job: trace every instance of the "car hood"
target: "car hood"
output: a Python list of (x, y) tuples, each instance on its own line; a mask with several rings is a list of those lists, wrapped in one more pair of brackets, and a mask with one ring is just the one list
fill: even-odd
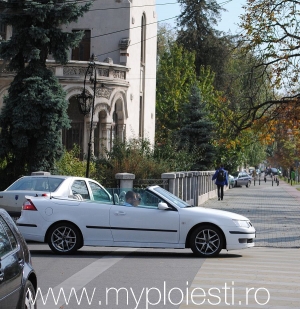
[(187, 212), (192, 213), (196, 215), (203, 215), (211, 217), (215, 217), (227, 219), (243, 220), (247, 220), (251, 221), (246, 217), (232, 212), (222, 210), (214, 209), (210, 209), (203, 207), (201, 207), (197, 206), (199, 207), (195, 207), (181, 208)]

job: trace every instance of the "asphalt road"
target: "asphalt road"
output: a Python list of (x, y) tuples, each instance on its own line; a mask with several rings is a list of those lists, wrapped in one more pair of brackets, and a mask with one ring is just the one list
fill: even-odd
[(52, 253), (47, 245), (32, 243), (28, 244), (33, 257), (33, 264), (38, 276), (38, 308), (54, 309), (79, 308), (131, 309), (142, 308), (174, 309), (209, 308), (264, 308), (287, 309), (300, 307), (300, 245), (299, 222), (300, 192), (287, 184), (280, 183), (279, 186), (272, 186), (269, 180), (265, 183), (253, 185), (248, 188), (243, 187), (227, 190), (223, 201), (212, 200), (205, 202), (204, 207), (224, 209), (246, 215), (257, 229), (256, 247), (239, 251), (222, 251), (217, 258), (203, 259), (194, 257), (189, 249), (181, 250), (114, 248), (99, 248), (83, 247), (75, 256), (57, 256)]

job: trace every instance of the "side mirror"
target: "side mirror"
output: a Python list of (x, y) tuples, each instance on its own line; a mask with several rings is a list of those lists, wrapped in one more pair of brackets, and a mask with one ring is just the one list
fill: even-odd
[(162, 210), (166, 210), (170, 208), (169, 207), (166, 203), (162, 202), (161, 201), (158, 205), (158, 209)]

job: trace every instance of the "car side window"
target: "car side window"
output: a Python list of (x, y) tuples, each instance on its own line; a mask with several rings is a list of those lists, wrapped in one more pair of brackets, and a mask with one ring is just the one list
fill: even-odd
[(95, 201), (100, 201), (100, 202), (112, 204), (112, 199), (110, 195), (101, 187), (96, 183), (90, 181), (88, 182), (90, 187)]
[(141, 200), (138, 206), (139, 207), (147, 208), (158, 209), (158, 205), (160, 201), (162, 200), (155, 195), (150, 192), (145, 191), (141, 196)]
[(83, 199), (90, 199), (89, 191), (88, 190), (86, 183), (84, 180), (75, 180), (72, 185), (71, 187), (72, 193), (73, 195), (78, 194), (80, 194), (81, 195)]
[(7, 224), (1, 216), (0, 217), (0, 258), (2, 257), (11, 251), (13, 251), (16, 247), (17, 249), (17, 242), (12, 232)]

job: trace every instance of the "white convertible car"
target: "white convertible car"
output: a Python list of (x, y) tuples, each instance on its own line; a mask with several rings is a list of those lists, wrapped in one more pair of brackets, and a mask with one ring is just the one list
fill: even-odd
[(222, 249), (231, 250), (248, 248), (254, 246), (255, 230), (248, 218), (231, 212), (191, 206), (171, 193), (158, 186), (152, 186), (140, 192), (139, 204), (136, 208), (123, 205), (125, 192), (112, 192), (100, 201), (70, 199), (53, 197), (47, 198), (26, 196), (27, 200), (23, 206), (21, 216), (17, 222), (18, 227), (26, 240), (48, 243), (53, 252), (60, 254), (72, 254), (83, 246), (102, 246), (168, 248), (190, 248), (198, 256), (204, 257), (217, 256)]

